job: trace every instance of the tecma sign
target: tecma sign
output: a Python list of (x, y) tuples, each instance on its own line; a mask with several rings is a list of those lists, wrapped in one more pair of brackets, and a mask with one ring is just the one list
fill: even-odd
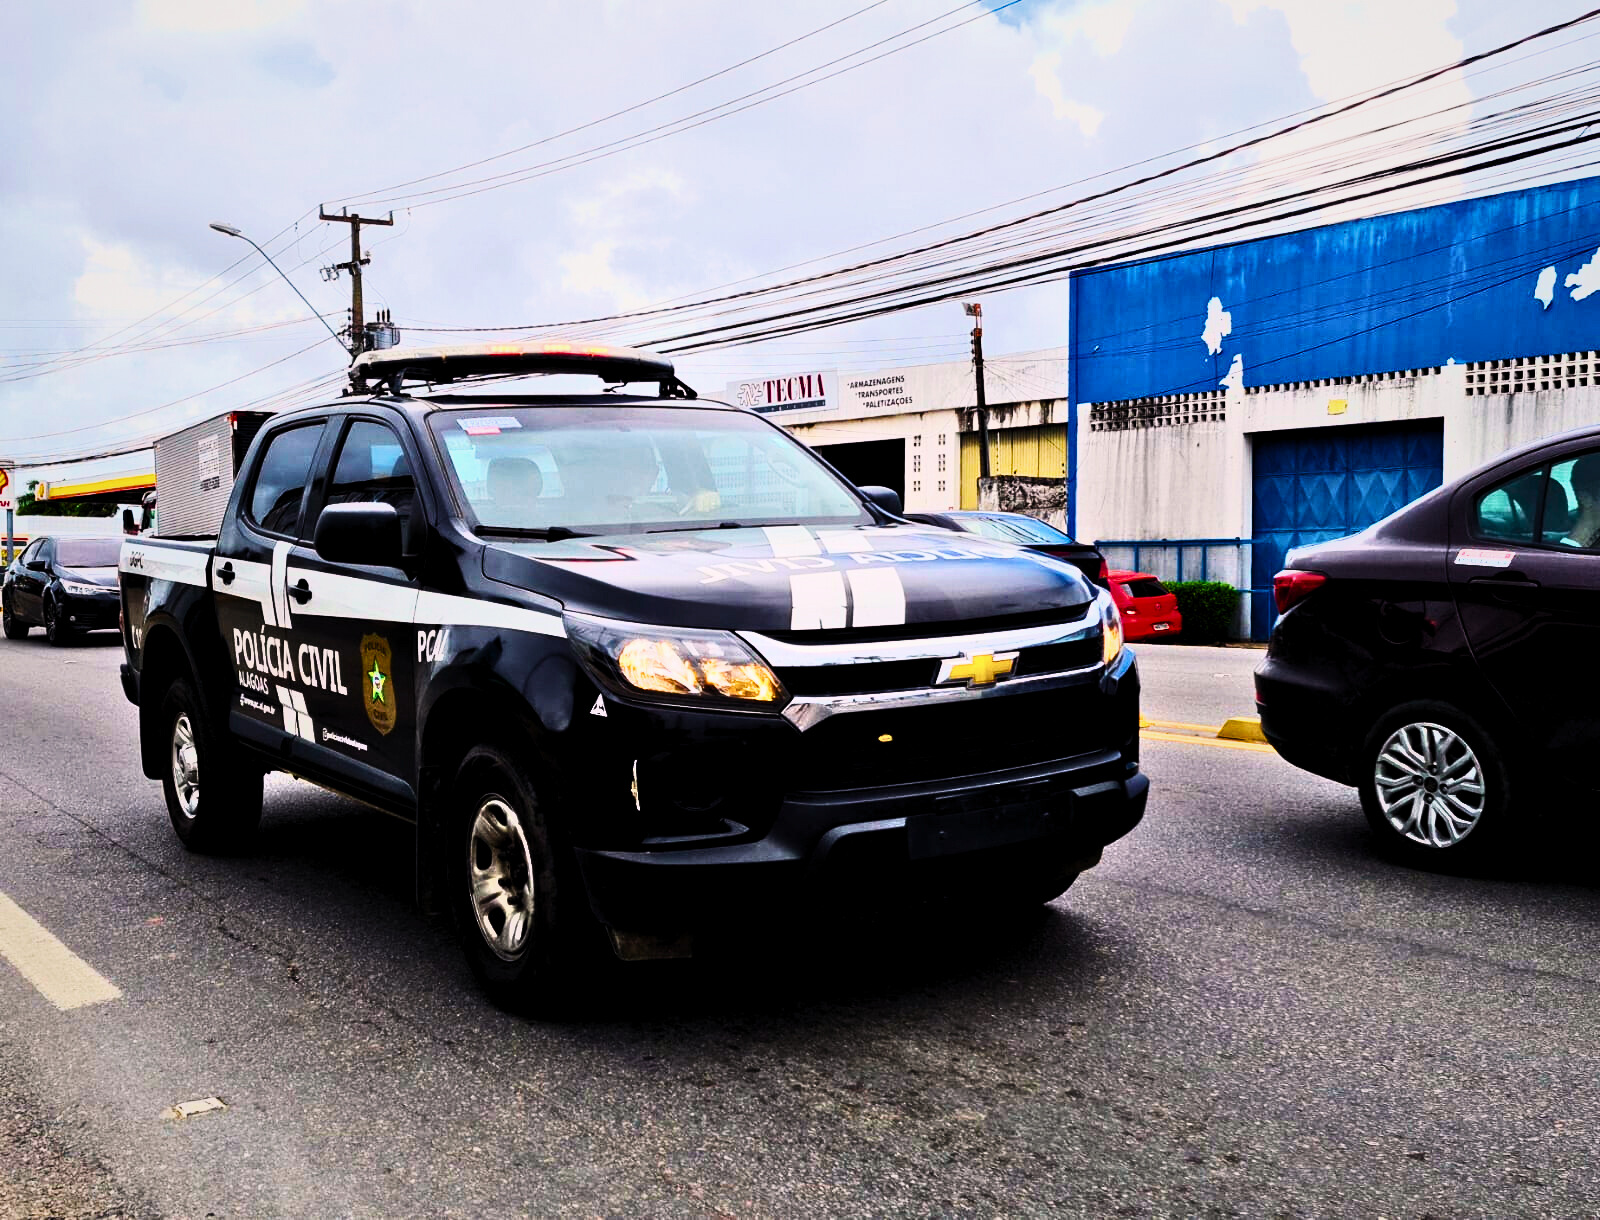
[(829, 393), (836, 376), (831, 373), (814, 372), (734, 383), (730, 391), (737, 405), (763, 413), (808, 409), (823, 409), (832, 405)]

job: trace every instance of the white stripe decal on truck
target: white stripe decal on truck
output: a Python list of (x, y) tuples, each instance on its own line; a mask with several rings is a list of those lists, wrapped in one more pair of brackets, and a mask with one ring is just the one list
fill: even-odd
[(790, 575), (792, 609), (791, 630), (833, 629), (846, 627), (848, 619), (848, 609), (843, 572), (834, 571)]
[(820, 550), (817, 540), (805, 526), (770, 526), (762, 527), (774, 558), (790, 558), (820, 555)]
[(177, 548), (145, 546), (126, 540), (119, 551), (119, 572), (205, 588), (209, 552), (184, 550)]
[(291, 587), (303, 579), (313, 595), (305, 603), (296, 603), (295, 612), (300, 616), (382, 621), (408, 623), (416, 621), (415, 611), (419, 594), (413, 586), (289, 566), (286, 576)]
[(851, 626), (858, 627), (902, 625), (906, 622), (905, 592), (898, 571), (892, 568), (868, 568), (848, 571), (852, 605)]
[(420, 624), (441, 624), (449, 626), (473, 626), (494, 627), (564, 638), (566, 634), (559, 614), (471, 598), (424, 591), (419, 592), (413, 621)]

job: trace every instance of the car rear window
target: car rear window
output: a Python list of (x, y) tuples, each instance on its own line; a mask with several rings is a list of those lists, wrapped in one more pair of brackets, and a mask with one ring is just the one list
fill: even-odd
[(1142, 578), (1123, 582), (1130, 596), (1136, 599), (1158, 597), (1166, 595), (1168, 591), (1156, 578)]
[(57, 561), (62, 567), (75, 568), (117, 567), (121, 545), (121, 538), (62, 538), (57, 540)]

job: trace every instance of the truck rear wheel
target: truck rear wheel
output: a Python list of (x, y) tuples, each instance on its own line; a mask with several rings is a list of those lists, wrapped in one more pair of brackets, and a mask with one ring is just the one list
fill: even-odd
[(164, 735), (163, 789), (173, 829), (188, 849), (204, 852), (225, 852), (239, 849), (249, 841), (259, 824), (263, 798), (263, 773), (216, 739), (202, 713), (197, 696), (187, 680), (179, 679), (170, 686), (163, 700), (159, 721)]
[(552, 830), (550, 805), (528, 772), (509, 753), (488, 745), (473, 748), (462, 761), (454, 784), (445, 837), (450, 902), (459, 939), (477, 980), (497, 1003), (519, 1011), (567, 1012), (579, 998), (572, 987), (600, 963), (601, 932), (588, 907), (571, 853)]

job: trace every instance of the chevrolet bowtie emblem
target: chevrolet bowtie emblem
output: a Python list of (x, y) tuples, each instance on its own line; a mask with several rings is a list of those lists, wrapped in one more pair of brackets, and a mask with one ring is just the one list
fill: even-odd
[(1018, 654), (1014, 652), (993, 654), (976, 654), (970, 657), (950, 658), (942, 661), (936, 685), (964, 682), (970, 688), (992, 686), (999, 677), (1011, 674)]

